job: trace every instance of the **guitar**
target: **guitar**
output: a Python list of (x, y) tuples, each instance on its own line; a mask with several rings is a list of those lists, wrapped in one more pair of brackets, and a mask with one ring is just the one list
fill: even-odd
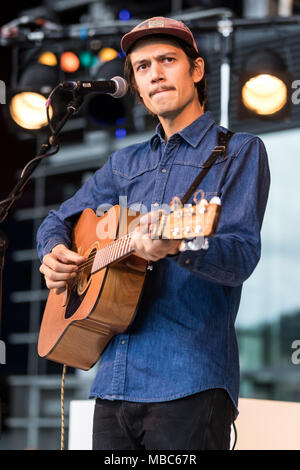
[[(67, 296), (63, 293), (58, 295), (50, 289), (42, 320), (38, 343), (38, 353), (41, 357), (76, 368), (88, 370), (97, 362), (105, 348), (114, 335), (124, 332), (134, 319), (142, 293), (147, 270), (148, 262), (129, 249), (132, 233), (142, 214), (134, 215), (126, 208), (116, 205), (101, 217), (97, 217), (92, 209), (85, 209), (80, 216), (73, 230), (72, 241), (72, 249), (86, 258), (80, 266), (76, 277), (68, 283)], [(169, 214), (158, 211), (158, 219), (149, 226), (152, 238), (160, 238), (181, 240), (180, 251), (187, 249), (200, 249), (205, 237), (213, 236), (216, 231), (221, 211), (220, 198), (213, 198), (209, 203), (203, 198), (199, 203), (180, 206), (174, 197), (173, 211)]]

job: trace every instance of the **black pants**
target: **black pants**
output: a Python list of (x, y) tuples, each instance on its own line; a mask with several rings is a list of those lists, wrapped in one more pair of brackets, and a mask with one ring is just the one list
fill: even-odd
[(93, 450), (228, 450), (230, 446), (230, 437), (231, 425), (234, 419), (234, 409), (231, 399), (224, 389), (211, 389), (186, 397), (168, 402), (142, 403), (96, 399), (93, 426)]

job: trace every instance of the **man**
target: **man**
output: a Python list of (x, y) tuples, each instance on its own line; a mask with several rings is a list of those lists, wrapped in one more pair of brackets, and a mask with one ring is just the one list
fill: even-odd
[(126, 332), (113, 338), (103, 353), (98, 372), (89, 395), (96, 398), (93, 434), (93, 449), (194, 449), (229, 449), (231, 425), (238, 412), (239, 374), (238, 351), (234, 325), (239, 305), (243, 282), (250, 276), (260, 257), (260, 232), (268, 195), (270, 178), (266, 151), (260, 138), (247, 133), (235, 133), (231, 139), (225, 155), (216, 161), (201, 184), (207, 199), (215, 195), (221, 198), (223, 207), (217, 233), (206, 250), (179, 252), (179, 241), (152, 239), (147, 231), (152, 214), (175, 196), (183, 196), (218, 142), (218, 134), (225, 129), (216, 125), (210, 112), (204, 112), (205, 96), (204, 63), (191, 32), (183, 23), (167, 18), (158, 17), (144, 21), (122, 38), (122, 47), (126, 55), (126, 71), (131, 87), (138, 93), (138, 98), (160, 121), (155, 134), (149, 141), (115, 152), (101, 169), (69, 200), (63, 203), (58, 211), (51, 211), (37, 232), (38, 250), (42, 263), (40, 271), (44, 274), (47, 286), (58, 294), (64, 291), (67, 281), (75, 275), (77, 266), (84, 259), (70, 250), (70, 232), (75, 220), (86, 207), (96, 208), (103, 203), (117, 204), (120, 196), (127, 196), (128, 206), (148, 208), (134, 232), (132, 247), (139, 255), (152, 262), (153, 270), (148, 271), (144, 291), (134, 321)]

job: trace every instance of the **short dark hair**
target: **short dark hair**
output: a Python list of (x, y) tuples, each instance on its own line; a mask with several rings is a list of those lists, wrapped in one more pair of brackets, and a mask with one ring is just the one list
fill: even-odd
[[(167, 35), (156, 35), (148, 37), (157, 37), (166, 38), (178, 44), (180, 48), (184, 51), (189, 61), (190, 65), (190, 71), (193, 72), (195, 65), (194, 61), (199, 57), (201, 57), (199, 53), (191, 46), (179, 38)], [(133, 93), (136, 93), (138, 101), (143, 104), (143, 101), (138, 92), (136, 84), (134, 75), (134, 71), (131, 63), (130, 54), (132, 47), (128, 52), (125, 60), (124, 69), (124, 73), (125, 77), (129, 84), (130, 91)], [(198, 98), (201, 106), (204, 106), (207, 100), (206, 80), (205, 73), (201, 80), (195, 84), (198, 94)], [(145, 39), (141, 38), (140, 40)]]

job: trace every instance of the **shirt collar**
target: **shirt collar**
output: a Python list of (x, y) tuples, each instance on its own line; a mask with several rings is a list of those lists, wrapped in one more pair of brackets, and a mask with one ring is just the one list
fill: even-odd
[[(215, 124), (214, 119), (210, 111), (207, 111), (194, 121), (188, 126), (172, 136), (172, 138), (179, 135), (189, 144), (193, 147), (196, 148), (210, 127)], [(160, 140), (165, 143), (163, 136), (164, 134), (162, 126), (159, 122), (156, 127), (155, 133), (152, 137), (150, 141), (150, 145), (152, 149), (156, 148)]]

